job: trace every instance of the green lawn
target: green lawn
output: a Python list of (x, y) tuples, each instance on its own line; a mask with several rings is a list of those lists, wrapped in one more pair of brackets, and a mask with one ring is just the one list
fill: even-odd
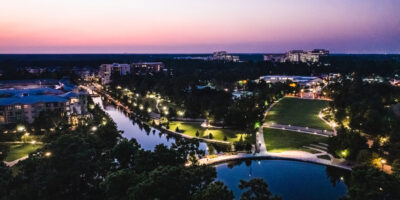
[(36, 145), (30, 144), (11, 144), (10, 147), (9, 152), (5, 160), (5, 161), (10, 162), (16, 160), (25, 156), (32, 152), (33, 152), (39, 148), (43, 147), (42, 146), (41, 144), (34, 144)]
[(306, 127), (314, 128), (324, 130), (331, 130), (331, 127), (319, 118), (318, 113), (324, 108), (328, 106), (328, 101), (316, 100), (301, 99), (295, 98), (284, 98), (271, 109), (266, 118), (266, 122), (273, 122), (279, 124), (288, 125), (292, 125)]
[(214, 139), (223, 141), (225, 135), (227, 137), (227, 141), (230, 142), (234, 142), (239, 141), (241, 136), (245, 139), (246, 139), (246, 134), (243, 134), (242, 132), (230, 129), (207, 129), (203, 127), (201, 127), (200, 123), (194, 123), (184, 122), (172, 121), (174, 122), (170, 122), (170, 126), (169, 130), (174, 131), (175, 131), (177, 126), (179, 126), (179, 130), (184, 134), (196, 137), (196, 132), (198, 129), (199, 133), (199, 137), (204, 138), (208, 138), (210, 132), (211, 133), (212, 133)]
[(310, 144), (322, 142), (326, 143), (328, 138), (321, 136), (314, 135), (289, 131), (281, 130), (274, 129), (264, 128), (264, 138), (266, 146), (268, 152), (281, 152), (291, 150), (300, 150), (310, 152), (309, 149), (302, 147)]

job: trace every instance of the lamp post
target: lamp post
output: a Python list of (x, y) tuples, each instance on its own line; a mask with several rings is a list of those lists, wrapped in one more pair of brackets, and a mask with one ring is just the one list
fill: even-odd
[(385, 159), (381, 159), (382, 168), (382, 172), (384, 168), (384, 164), (386, 163), (386, 160)]

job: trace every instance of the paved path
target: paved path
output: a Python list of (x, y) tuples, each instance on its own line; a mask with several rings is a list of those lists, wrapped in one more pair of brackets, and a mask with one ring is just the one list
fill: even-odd
[(16, 160), (9, 162), (4, 161), (4, 163), (7, 165), (5, 166), (12, 167), (18, 163), (20, 161), (24, 160), (28, 158), (28, 154), (27, 156), (25, 156)]
[[(264, 125), (261, 125), (259, 129), (256, 134), (256, 145), (259, 153), (263, 154), (267, 152), (266, 144), (265, 143), (263, 131)], [(265, 111), (263, 121), (269, 112), (272, 108), (274, 106), (281, 100), (279, 99), (269, 106), (269, 108)]]
[[(231, 155), (233, 154), (220, 155), (212, 158), (206, 157), (198, 160), (200, 165), (209, 165), (222, 163), (235, 160), (252, 159), (281, 159), (294, 160), (306, 162), (310, 162), (325, 165), (332, 166), (344, 169), (351, 170), (352, 167), (344, 160), (340, 159), (335, 159), (332, 155), (328, 154), (325, 150), (321, 150), (321, 147), (326, 147), (317, 145), (313, 147), (306, 147), (312, 149), (319, 152), (314, 154), (302, 151), (287, 151), (279, 153), (274, 153), (268, 152), (266, 147), (264, 138), (263, 129), (264, 127), (289, 130), (293, 130), (299, 132), (311, 134), (315, 134), (327, 137), (335, 134), (336, 132), (322, 130), (316, 129), (312, 129), (305, 127), (301, 127), (286, 125), (272, 124), (264, 123), (259, 129), (256, 134), (258, 153), (254, 154), (246, 154), (242, 153)], [(271, 104), (264, 114), (264, 119), (268, 113), (280, 100), (279, 100)], [(323, 155), (329, 155), (330, 160), (318, 158), (318, 157)]]
[(268, 128), (284, 130), (292, 131), (297, 132), (310, 134), (322, 136), (327, 137), (336, 135), (335, 134), (335, 133), (331, 131), (316, 129), (305, 127), (294, 126), (290, 125), (286, 125), (271, 123), (265, 123), (264, 122), (263, 127)]
[[(218, 164), (230, 161), (238, 160), (251, 159), (280, 159), (293, 160), (305, 162), (308, 162), (336, 167), (348, 170), (351, 170), (351, 166), (347, 165), (347, 163), (343, 160), (337, 160), (333, 162), (332, 161), (318, 158), (316, 154), (312, 154), (307, 152), (299, 151), (287, 151), (280, 153), (273, 153), (265, 152), (267, 153), (247, 154), (241, 153), (234, 155), (221, 155), (214, 158), (205, 158), (199, 159), (199, 165), (211, 165)], [(191, 164), (186, 164), (189, 165)]]

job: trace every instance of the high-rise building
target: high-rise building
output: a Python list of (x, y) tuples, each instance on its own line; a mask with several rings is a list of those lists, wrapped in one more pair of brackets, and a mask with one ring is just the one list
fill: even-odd
[(99, 69), (99, 77), (101, 78), (101, 82), (103, 85), (108, 84), (111, 82), (111, 75), (115, 73), (116, 73), (123, 76), (128, 74), (131, 72), (131, 68), (129, 64), (124, 64), (115, 63), (111, 64), (102, 64)]

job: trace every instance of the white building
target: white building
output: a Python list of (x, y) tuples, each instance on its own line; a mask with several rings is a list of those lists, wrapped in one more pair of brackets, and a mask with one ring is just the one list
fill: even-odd
[(123, 76), (128, 74), (131, 72), (131, 68), (129, 64), (124, 64), (114, 63), (112, 64), (103, 64), (100, 66), (99, 73), (99, 77), (101, 78), (101, 82), (103, 85), (108, 84), (111, 82), (111, 75), (114, 73), (116, 73)]
[(298, 50), (293, 50), (289, 51), (284, 55), (280, 55), (274, 54), (264, 55), (264, 61), (281, 62), (291, 62), (312, 63), (316, 63), (320, 61), (320, 57), (322, 56), (326, 56), (330, 53), (329, 52), (328, 50), (320, 49), (315, 49), (310, 51)]
[(212, 57), (210, 57), (210, 60), (217, 60), (224, 61), (239, 62), (240, 60), (239, 61), (239, 56), (234, 56), (229, 54), (228, 55), (226, 51), (217, 51), (219, 52), (214, 52)]
[(295, 76), (275, 75), (268, 75), (266, 76), (262, 76), (256, 81), (264, 81), (267, 83), (274, 83), (281, 82), (283, 83), (289, 81), (296, 83), (297, 83), (302, 86), (311, 86), (318, 85), (321, 83), (323, 83), (323, 80), (321, 78), (312, 76)]

